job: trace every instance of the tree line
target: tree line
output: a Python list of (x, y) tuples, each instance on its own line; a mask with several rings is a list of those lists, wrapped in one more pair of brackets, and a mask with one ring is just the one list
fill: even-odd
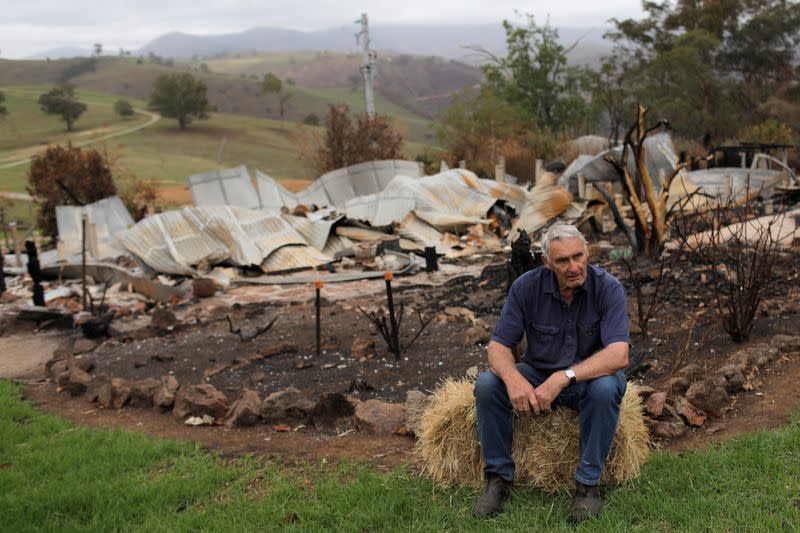
[(794, 124), (785, 124), (788, 119), (780, 110), (800, 108), (800, 4), (783, 0), (704, 0), (643, 1), (644, 19), (611, 19), (613, 28), (605, 36), (614, 46), (597, 68), (570, 66), (567, 61), (568, 48), (558, 42), (558, 31), (547, 23), (541, 25), (529, 14), (519, 26), (504, 20), (507, 49), (506, 56), (495, 56), (485, 52), (484, 81), (477, 92), (462, 94), (440, 118), (439, 139), (451, 160), (469, 159), (482, 173), (491, 174), (498, 156), (505, 156), (509, 173), (531, 169), (530, 154), (543, 158), (556, 156), (558, 141), (580, 134), (602, 131), (614, 145), (620, 140), (622, 126), (635, 120), (636, 102), (646, 103), (653, 116), (668, 118), (673, 130), (682, 138), (700, 142), (763, 135), (781, 138), (748, 140), (792, 141), (790, 126), (798, 127), (796, 115)]

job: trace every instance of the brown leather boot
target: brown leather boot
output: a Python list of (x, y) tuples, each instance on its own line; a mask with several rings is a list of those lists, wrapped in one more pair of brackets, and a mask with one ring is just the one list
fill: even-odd
[(512, 482), (504, 479), (500, 475), (490, 474), (487, 477), (485, 490), (476, 503), (473, 511), (475, 516), (479, 518), (489, 518), (501, 512), (505, 501), (509, 498)]
[(572, 524), (577, 524), (585, 520), (596, 516), (600, 514), (602, 505), (602, 500), (598, 486), (590, 486), (576, 481), (576, 488), (574, 496), (570, 515), (567, 520)]

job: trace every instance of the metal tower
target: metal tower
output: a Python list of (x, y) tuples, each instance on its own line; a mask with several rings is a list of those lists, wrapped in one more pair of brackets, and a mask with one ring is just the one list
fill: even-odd
[(370, 49), (370, 41), (368, 29), (367, 13), (362, 13), (361, 18), (354, 22), (360, 23), (362, 28), (360, 33), (356, 34), (356, 43), (362, 45), (362, 50), (363, 62), (361, 69), (364, 82), (364, 88), (366, 112), (370, 119), (374, 118), (375, 112), (373, 89), (372, 85), (377, 74), (376, 53)]

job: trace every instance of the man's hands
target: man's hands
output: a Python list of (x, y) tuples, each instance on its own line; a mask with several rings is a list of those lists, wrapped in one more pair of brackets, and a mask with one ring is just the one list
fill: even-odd
[(506, 382), (506, 387), (514, 412), (518, 414), (529, 414), (532, 410), (537, 416), (542, 411), (534, 388), (521, 374), (517, 373), (516, 377)]
[(535, 388), (520, 374), (506, 382), (506, 387), (514, 412), (520, 415), (526, 415), (532, 412), (536, 415), (545, 414), (551, 411), (552, 404), (561, 392), (570, 382), (562, 372), (555, 372), (544, 382), (540, 386)]
[(556, 371), (550, 375), (548, 379), (535, 389), (536, 398), (538, 399), (539, 406), (542, 412), (546, 413), (550, 411), (552, 404), (565, 387), (569, 385), (569, 380), (562, 371)]

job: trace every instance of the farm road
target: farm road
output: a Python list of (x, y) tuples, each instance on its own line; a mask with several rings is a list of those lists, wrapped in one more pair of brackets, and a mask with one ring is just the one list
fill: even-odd
[[(140, 109), (135, 109), (135, 112), (149, 116), (149, 121), (130, 128), (105, 135), (85, 141), (75, 143), (74, 146), (81, 147), (120, 136), (130, 134), (150, 126), (158, 122), (161, 118), (160, 114)], [(30, 161), (33, 157), (29, 157), (7, 163), (0, 164), (0, 169), (10, 168), (23, 165)], [(92, 134), (90, 130), (83, 134)]]

